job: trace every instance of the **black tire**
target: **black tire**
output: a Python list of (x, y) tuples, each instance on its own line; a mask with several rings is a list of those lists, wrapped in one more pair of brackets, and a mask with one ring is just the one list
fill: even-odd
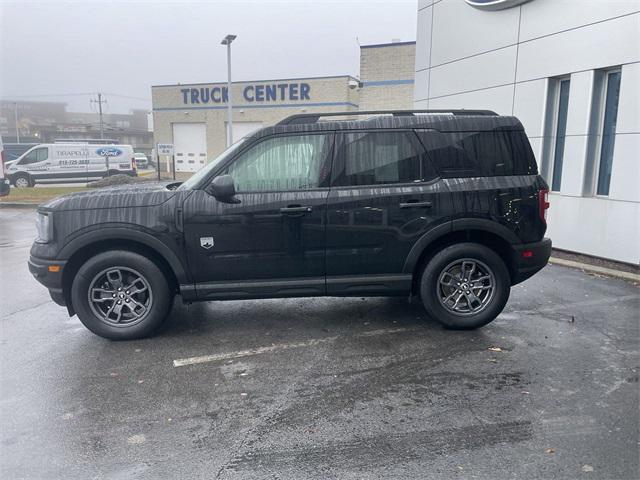
[[(80, 320), (90, 331), (102, 337), (113, 340), (129, 340), (149, 336), (159, 328), (169, 312), (173, 301), (173, 295), (165, 275), (155, 263), (143, 255), (125, 250), (113, 250), (98, 254), (88, 260), (81, 266), (74, 279), (71, 292), (73, 306)], [(116, 300), (110, 300), (115, 292), (120, 303), (109, 310)], [(90, 301), (90, 294), (101, 297), (94, 302)], [(130, 307), (136, 304), (140, 305), (137, 313)], [(121, 281), (117, 282), (115, 271), (119, 271)], [(139, 293), (129, 293), (140, 289)], [(142, 279), (131, 283), (138, 277)], [(129, 284), (129, 291), (125, 288)]]
[[(19, 174), (15, 174), (12, 179), (12, 184), (13, 182), (14, 187), (19, 188), (34, 187), (35, 183), (32, 178), (28, 174), (20, 173)], [(26, 185), (23, 184), (23, 182), (26, 182)], [(17, 184), (21, 184), (20, 186)]]
[[(447, 247), (433, 256), (424, 269), (420, 283), (420, 293), (423, 304), (429, 315), (446, 328), (459, 330), (479, 328), (491, 322), (501, 313), (509, 297), (511, 284), (509, 272), (505, 263), (494, 251), (482, 245), (473, 243), (462, 243)], [(471, 281), (463, 281), (467, 277), (471, 277)], [(461, 300), (463, 304), (458, 304), (457, 300)], [(494, 285), (490, 290), (489, 284)]]

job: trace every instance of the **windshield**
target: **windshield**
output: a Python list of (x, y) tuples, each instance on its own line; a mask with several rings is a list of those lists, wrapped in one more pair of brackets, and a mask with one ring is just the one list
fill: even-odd
[(245, 138), (242, 138), (224, 151), (216, 157), (192, 176), (179, 187), (179, 190), (183, 190), (192, 189), (218, 165), (224, 160), (230, 156), (245, 142)]

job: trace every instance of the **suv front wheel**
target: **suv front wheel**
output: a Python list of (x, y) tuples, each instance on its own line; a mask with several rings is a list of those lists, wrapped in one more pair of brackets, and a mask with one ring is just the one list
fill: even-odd
[(71, 291), (73, 305), (82, 323), (95, 334), (113, 340), (126, 340), (144, 337), (154, 332), (164, 320), (171, 308), (172, 296), (166, 277), (160, 268), (152, 261), (146, 257), (130, 251), (114, 250), (101, 253), (89, 259), (81, 266), (74, 279)]
[(502, 311), (509, 297), (510, 289), (510, 276), (504, 261), (492, 250), (482, 245), (473, 243), (463, 243), (450, 246), (437, 253), (428, 263), (421, 277), (420, 292), (423, 303), (430, 316), (448, 329), (472, 329), (482, 327), (496, 318)]

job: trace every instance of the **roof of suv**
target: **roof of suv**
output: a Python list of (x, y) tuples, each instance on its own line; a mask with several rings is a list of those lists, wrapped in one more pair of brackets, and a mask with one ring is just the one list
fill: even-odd
[(255, 138), (273, 134), (318, 131), (347, 130), (382, 129), (432, 129), (444, 132), (489, 131), (498, 129), (515, 130), (522, 130), (523, 126), (517, 118), (512, 116), (502, 116), (486, 111), (469, 111), (469, 113), (427, 113), (423, 114), (418, 111), (396, 112), (371, 112), (371, 116), (360, 119), (328, 120), (319, 120), (322, 116), (327, 115), (329, 119), (333, 116), (355, 117), (368, 112), (355, 112), (321, 114), (296, 115), (289, 117), (277, 124), (257, 131), (249, 136)]

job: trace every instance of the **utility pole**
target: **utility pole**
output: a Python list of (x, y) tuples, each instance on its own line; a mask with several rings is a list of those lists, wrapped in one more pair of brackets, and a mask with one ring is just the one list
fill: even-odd
[(97, 93), (98, 99), (96, 100), (91, 100), (92, 103), (97, 103), (98, 105), (99, 118), (100, 126), (100, 138), (104, 140), (104, 129), (103, 114), (102, 105), (103, 103), (107, 104), (106, 100), (102, 100), (102, 95), (101, 93)]
[(18, 118), (18, 103), (14, 101), (14, 116), (15, 120), (16, 138), (16, 143), (20, 144), (20, 136)]

